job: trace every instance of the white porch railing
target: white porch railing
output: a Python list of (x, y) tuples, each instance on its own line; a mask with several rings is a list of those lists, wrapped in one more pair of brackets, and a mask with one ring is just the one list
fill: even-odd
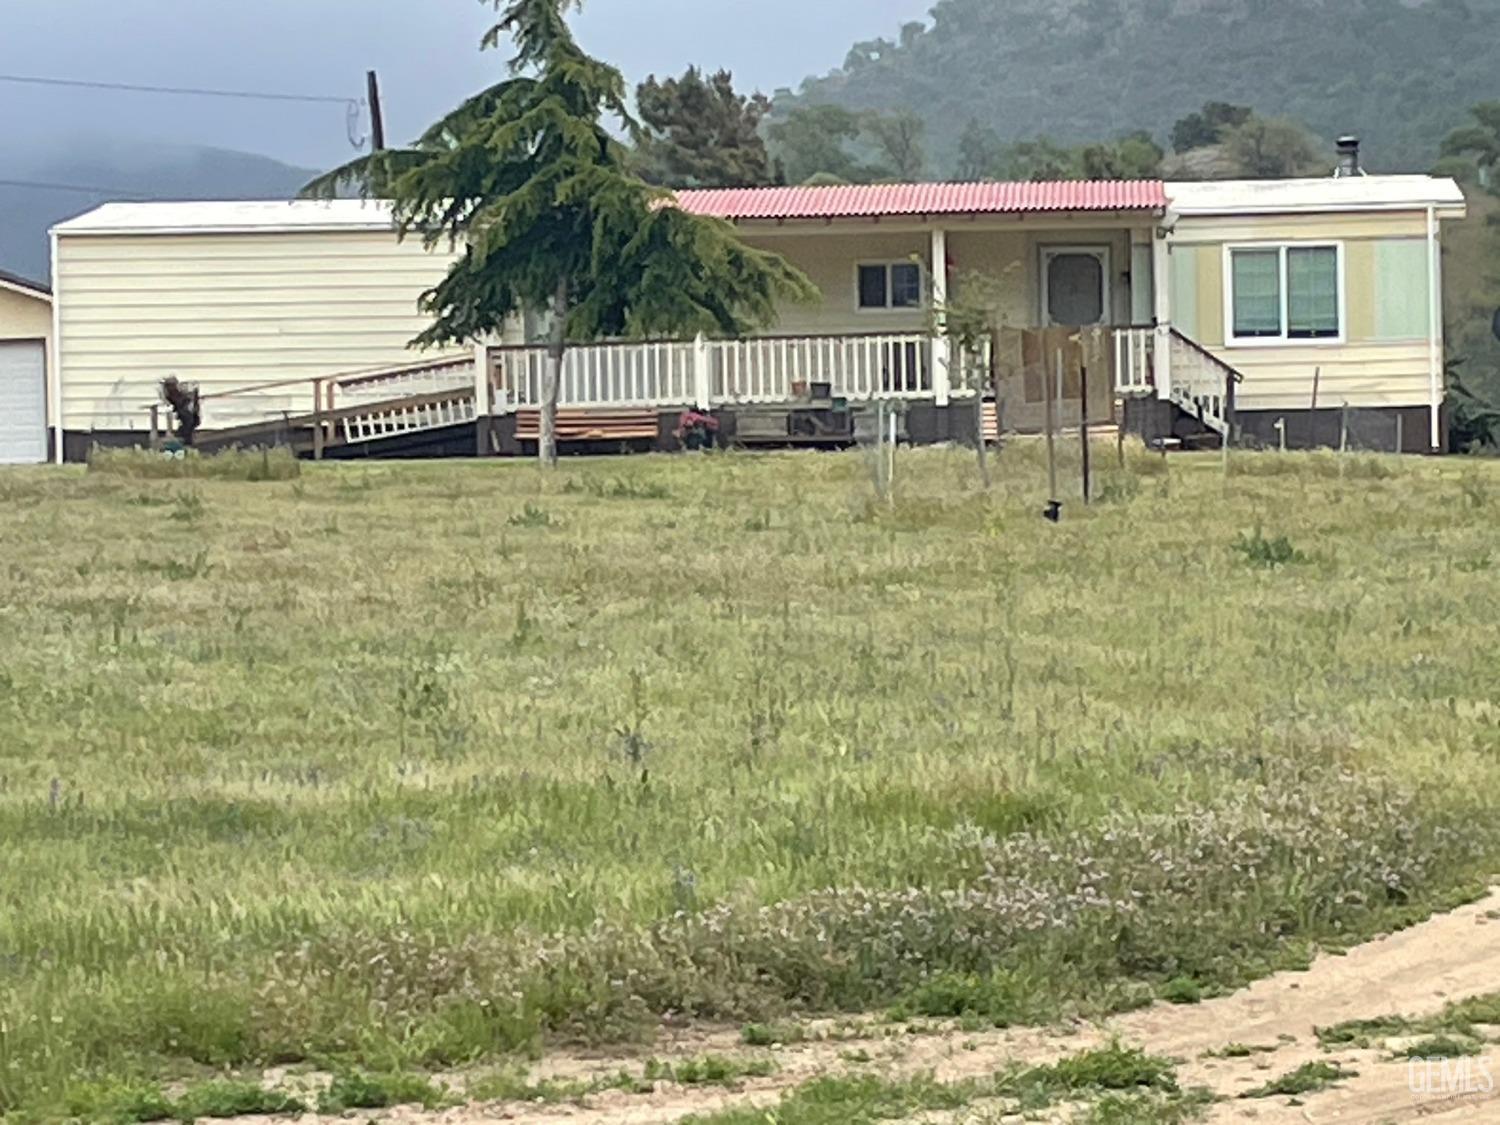
[(800, 397), (816, 384), (826, 384), (832, 396), (854, 400), (928, 396), (934, 394), (935, 341), (922, 333), (854, 336), (782, 337), (709, 341), (710, 393), (714, 402), (735, 403), (778, 402)]
[(476, 382), (473, 354), (396, 368), (384, 368), (323, 377), (311, 377), (250, 385), (228, 391), (207, 393), (200, 398), (201, 427), (204, 431), (225, 430), (303, 416), (387, 403), (393, 399), (473, 389)]
[(1127, 396), (1154, 394), (1157, 383), (1155, 371), (1155, 359), (1158, 342), (1158, 330), (1153, 327), (1134, 326), (1115, 330), (1113, 336), (1116, 395)]
[[(682, 341), (615, 342), (568, 347), (559, 388), (559, 406), (571, 408), (708, 406), (784, 402), (804, 397), (816, 387), (825, 386), (831, 396), (857, 401), (885, 398), (965, 397), (987, 384), (990, 364), (988, 345), (978, 357), (945, 340), (920, 333), (794, 336)], [(548, 357), (545, 345), (496, 347), (490, 350), (492, 375), (501, 404), (510, 409), (540, 407)], [(1154, 392), (1157, 330), (1150, 327), (1116, 328), (1113, 339), (1116, 392), (1123, 395)]]
[(1240, 373), (1176, 330), (1170, 330), (1171, 363), (1170, 399), (1186, 412), (1195, 416), (1210, 429), (1222, 435), (1229, 435), (1234, 416), (1235, 387), (1242, 377)]
[[(832, 395), (856, 400), (883, 397), (924, 397), (934, 394), (936, 343), (923, 333), (863, 336), (773, 337), (747, 339), (609, 343), (568, 347), (559, 387), (559, 405), (566, 407), (648, 407), (779, 402), (801, 397), (818, 384), (826, 384)], [(492, 348), (491, 363), (497, 391), (512, 408), (539, 407), (548, 358), (546, 346)]]
[[(565, 354), (559, 390), (559, 404), (571, 407), (612, 406), (687, 406), (697, 401), (696, 371), (700, 346), (692, 341), (633, 342), (570, 346)], [(540, 405), (549, 352), (545, 346), (492, 348), (491, 367), (497, 389), (513, 407), (534, 408)]]

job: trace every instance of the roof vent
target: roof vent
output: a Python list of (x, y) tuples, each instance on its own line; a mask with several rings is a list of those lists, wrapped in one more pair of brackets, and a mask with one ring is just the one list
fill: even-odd
[(1360, 162), (1360, 139), (1350, 133), (1337, 138), (1336, 147), (1338, 161), (1334, 174), (1338, 178), (1364, 175)]

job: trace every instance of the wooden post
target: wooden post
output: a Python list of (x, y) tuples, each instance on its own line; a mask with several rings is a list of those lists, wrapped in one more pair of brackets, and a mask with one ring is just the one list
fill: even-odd
[(1051, 388), (1046, 388), (1045, 359), (1042, 360), (1044, 370), (1043, 383), (1044, 387), (1046, 448), (1048, 471), (1049, 502), (1056, 504), (1058, 499), (1055, 435), (1057, 420), (1057, 401), (1055, 394), (1059, 392), (1062, 384), (1063, 355), (1060, 349), (1055, 353), (1055, 363), (1057, 391)]
[(1088, 417), (1088, 372), (1086, 363), (1080, 363), (1080, 392), (1081, 396), (1080, 425), (1082, 468), (1082, 491), (1084, 505), (1091, 504), (1091, 456)]
[(371, 145), (374, 152), (383, 151), (386, 147), (385, 124), (377, 72), (372, 70), (367, 72), (367, 98), (371, 121)]
[(1226, 441), (1232, 440), (1235, 434), (1237, 414), (1237, 378), (1233, 373), (1225, 371), (1226, 386), (1225, 407)]
[(1340, 441), (1339, 450), (1341, 454), (1347, 452), (1349, 431), (1348, 424), (1348, 417), (1349, 409), (1346, 401), (1341, 407), (1340, 422)]
[(894, 402), (889, 406), (889, 465), (887, 476), (888, 499), (890, 504), (894, 505), (894, 484), (898, 438), (898, 418)]
[(161, 448), (159, 411), (160, 413), (160, 404), (152, 404), (150, 411), (150, 447), (154, 452)]
[(313, 453), (315, 462), (323, 459), (325, 435), (324, 426), (324, 403), (323, 380), (314, 378), (313, 385), (314, 411), (313, 416)]
[[(976, 449), (982, 489), (989, 492), (992, 484), (988, 461), (988, 451), (985, 433), (985, 396), (992, 391), (994, 384), (995, 344), (995, 334), (992, 330), (989, 338), (991, 343), (988, 370), (978, 386), (966, 388), (974, 393), (974, 424), (976, 428)], [(972, 362), (977, 369), (980, 356), (964, 353), (966, 362)]]
[(1404, 453), (1404, 441), (1403, 424), (1404, 420), (1403, 415), (1398, 412), (1395, 419), (1395, 431), (1396, 435), (1395, 446), (1395, 451), (1398, 455)]

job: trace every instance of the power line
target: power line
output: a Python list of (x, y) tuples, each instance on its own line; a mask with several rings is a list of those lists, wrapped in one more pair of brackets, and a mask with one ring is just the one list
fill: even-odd
[(188, 87), (174, 87), (33, 76), (0, 74), (0, 82), (20, 84), (179, 96), (190, 96), (322, 104), (359, 105), (359, 98), (328, 95), (307, 95), (273, 92), (229, 90)]
[(104, 187), (51, 182), (5, 179), (0, 179), (0, 187), (72, 192), (107, 196), (112, 195), (129, 196), (142, 200), (153, 198), (150, 194), (129, 189)]

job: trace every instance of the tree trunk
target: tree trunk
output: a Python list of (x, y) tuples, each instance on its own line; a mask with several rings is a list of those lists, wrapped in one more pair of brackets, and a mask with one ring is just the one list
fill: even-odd
[(566, 343), (569, 291), (568, 279), (560, 278), (554, 293), (547, 362), (544, 370), (540, 411), (539, 448), (539, 462), (542, 468), (555, 468), (558, 462), (556, 431), (558, 403)]

